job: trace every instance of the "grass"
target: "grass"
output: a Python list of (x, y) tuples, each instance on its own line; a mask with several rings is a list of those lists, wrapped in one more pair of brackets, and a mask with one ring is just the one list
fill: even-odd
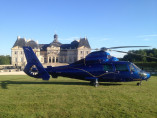
[(26, 76), (0, 76), (0, 86), (1, 84), (0, 93), (0, 118), (56, 118), (64, 118), (68, 117), (75, 118), (79, 117), (86, 118), (101, 118), (99, 117), (106, 118), (111, 117), (116, 118), (120, 117), (130, 118), (134, 117), (139, 118), (157, 118), (157, 76), (153, 76), (148, 82), (144, 81), (141, 86), (136, 86), (137, 82), (107, 83), (100, 83), (100, 86), (96, 88), (92, 86), (89, 86), (89, 82), (72, 79), (66, 78), (51, 79), (50, 81), (45, 81), (39, 80)]

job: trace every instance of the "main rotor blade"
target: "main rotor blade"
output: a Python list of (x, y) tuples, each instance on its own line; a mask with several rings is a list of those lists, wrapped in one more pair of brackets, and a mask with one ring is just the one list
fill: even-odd
[(97, 51), (101, 49), (97, 48), (94, 48), (96, 49), (90, 49), (92, 50), (96, 50)]
[(116, 47), (111, 47), (106, 49), (111, 49), (124, 48), (131, 48), (144, 47), (151, 47), (149, 46), (120, 46)]
[(130, 52), (121, 51), (115, 50), (111, 50), (113, 51), (123, 53), (131, 54), (144, 57), (155, 59), (157, 59), (156, 57), (149, 56), (138, 54)]
[(123, 48), (132, 48), (145, 47), (151, 47), (149, 46), (119, 46), (117, 47), (109, 47), (111, 48), (102, 47), (101, 49), (95, 48), (97, 49), (90, 49), (92, 50), (96, 50), (96, 51), (100, 50), (105, 51), (112, 49)]

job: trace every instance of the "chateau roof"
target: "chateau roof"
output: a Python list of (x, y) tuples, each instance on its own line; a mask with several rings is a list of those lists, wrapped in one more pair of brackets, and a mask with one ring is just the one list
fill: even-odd
[(13, 46), (14, 47), (18, 46), (22, 48), (24, 46), (26, 46), (26, 42), (24, 38), (18, 38)]
[(41, 51), (46, 51), (48, 46), (49, 48), (50, 46), (50, 44), (39, 44), (39, 47)]
[(54, 40), (51, 44), (50, 42), (50, 46), (59, 47), (62, 45), (58, 40)]
[(37, 48), (35, 49), (39, 48), (39, 46), (35, 41), (31, 40), (32, 41), (28, 41), (26, 44), (26, 46), (29, 46), (33, 49)]
[(39, 46), (36, 42), (32, 40), (28, 41), (25, 40), (25, 38), (20, 38), (18, 37), (14, 45), (12, 46), (15, 47), (17, 46), (22, 48), (24, 46), (29, 46), (34, 49), (35, 48), (39, 48)]
[(61, 45), (61, 49), (76, 49), (80, 47), (84, 46), (88, 48), (91, 48), (87, 39), (86, 38), (82, 38), (78, 41), (74, 41), (70, 43), (72, 44), (65, 44)]
[(84, 46), (88, 48), (91, 48), (87, 39), (88, 38), (81, 38), (79, 42), (78, 48)]
[(74, 49), (78, 48), (78, 43), (79, 45), (78, 41), (74, 41), (72, 42), (70, 43), (72, 44), (65, 44), (61, 45), (61, 49)]
[(14, 47), (18, 46), (22, 48), (24, 46), (29, 46), (33, 49), (36, 48), (40, 48), (41, 51), (46, 51), (47, 49), (47, 47), (52, 47), (50, 46), (59, 47), (62, 49), (76, 49), (80, 47), (84, 46), (88, 48), (90, 48), (89, 42), (88, 42), (87, 38), (80, 38), (80, 40), (78, 41), (74, 40), (76, 41), (71, 42), (71, 44), (61, 44), (58, 40), (57, 38), (59, 37), (56, 35), (54, 37), (54, 41), (52, 43), (48, 44), (37, 44), (34, 40), (26, 41), (25, 38), (20, 38), (18, 37), (13, 47)]

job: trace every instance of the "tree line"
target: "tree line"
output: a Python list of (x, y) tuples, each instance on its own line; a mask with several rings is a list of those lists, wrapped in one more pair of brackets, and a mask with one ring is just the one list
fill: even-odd
[[(148, 56), (157, 58), (157, 49), (155, 48), (151, 49), (147, 49), (133, 50), (129, 51), (127, 55), (125, 55), (122, 59), (123, 61), (138, 62), (157, 62), (157, 59), (149, 58), (144, 56)], [(135, 55), (136, 54), (138, 55)], [(141, 55), (143, 56), (140, 56)]]
[(0, 65), (6, 65), (11, 64), (11, 59), (10, 55), (5, 56), (1, 55), (0, 56)]

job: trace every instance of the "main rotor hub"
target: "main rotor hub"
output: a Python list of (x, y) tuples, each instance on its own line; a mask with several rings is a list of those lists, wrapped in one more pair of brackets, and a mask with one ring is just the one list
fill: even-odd
[(109, 50), (108, 48), (104, 47), (103, 47), (99, 50), (104, 51), (105, 51), (105, 52)]

